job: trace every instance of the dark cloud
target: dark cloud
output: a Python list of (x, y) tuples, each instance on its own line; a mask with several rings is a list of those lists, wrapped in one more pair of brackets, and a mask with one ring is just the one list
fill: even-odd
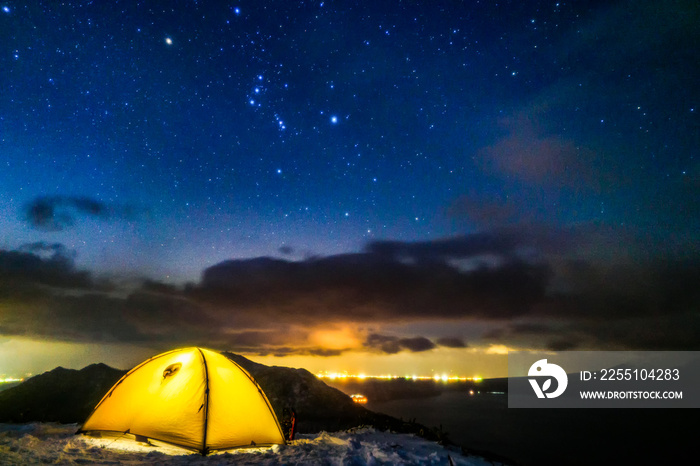
[[(269, 346), (263, 345), (263, 346), (236, 348), (235, 346), (229, 347), (232, 352), (244, 352), (250, 354), (255, 354), (259, 356), (269, 356), (282, 357), (295, 355), (310, 356), (319, 356), (323, 357), (338, 356), (343, 354), (344, 350), (339, 350), (316, 347), (292, 346)], [(225, 345), (220, 346), (225, 348)]]
[(74, 225), (77, 217), (84, 216), (101, 219), (106, 221), (117, 220), (134, 220), (137, 216), (137, 209), (133, 206), (109, 204), (86, 197), (54, 196), (43, 196), (35, 199), (25, 207), (25, 216), (30, 225), (36, 229), (49, 232), (61, 231)]
[(435, 348), (436, 346), (433, 342), (424, 337), (415, 337), (411, 338), (401, 338), (398, 342), (401, 348), (406, 349), (412, 352), (421, 352), (430, 350)]
[[(307, 346), (308, 336), (308, 332), (302, 330), (290, 328), (290, 326), (270, 324), (263, 329), (255, 329), (223, 332), (218, 338), (221, 345), (235, 351), (262, 354), (279, 353), (294, 354), (320, 354), (321, 349)], [(288, 346), (295, 343), (294, 347)], [(225, 318), (221, 320), (225, 323)]]
[(35, 283), (70, 288), (70, 287), (85, 288), (92, 286), (92, 279), (88, 272), (76, 270), (73, 261), (74, 254), (70, 252), (63, 246), (59, 244), (32, 243), (23, 246), (17, 251), (0, 250), (0, 280), (6, 284), (11, 283), (20, 286)]
[(565, 351), (574, 350), (578, 348), (579, 342), (575, 340), (560, 339), (556, 339), (551, 341), (546, 344), (546, 349), (552, 351)]
[(58, 290), (36, 287), (28, 288), (14, 287), (2, 290), (6, 298), (12, 305), (3, 308), (0, 312), (0, 333), (6, 335), (79, 342), (130, 342), (143, 340), (143, 336), (137, 327), (124, 318), (126, 310), (123, 300), (98, 293), (85, 293), (78, 295), (65, 294)]
[(435, 343), (424, 337), (417, 337), (405, 338), (376, 334), (370, 334), (365, 341), (365, 346), (374, 350), (389, 354), (394, 354), (403, 350), (407, 350), (413, 352), (421, 352), (430, 350), (436, 347)]
[(582, 343), (581, 338), (585, 336), (585, 332), (580, 332), (571, 324), (562, 324), (562, 322), (551, 324), (546, 324), (539, 322), (511, 323), (495, 329), (493, 329), (483, 335), (483, 338), (495, 342), (501, 342), (506, 341), (513, 345), (519, 346), (543, 348), (548, 350), (555, 351), (571, 350), (576, 349)]
[(330, 357), (331, 356), (339, 356), (345, 351), (336, 349), (316, 348), (312, 348), (310, 349), (304, 349), (300, 351), (297, 348), (296, 353), (299, 354), (306, 354), (316, 356)]
[(523, 244), (523, 237), (514, 232), (504, 230), (496, 233), (479, 233), (432, 241), (411, 242), (389, 241), (376, 241), (368, 244), (365, 249), (370, 253), (395, 259), (433, 260), (456, 259), (487, 254), (512, 255), (519, 246)]
[[(685, 257), (667, 258), (630, 256), (619, 262), (597, 259), (592, 253), (573, 259), (577, 251), (571, 244), (586, 248), (581, 229), (550, 231), (524, 230), (520, 237), (512, 229), (429, 242), (379, 242), (370, 244), (364, 253), (312, 258), (300, 261), (265, 258), (225, 261), (204, 270), (200, 281), (182, 288), (148, 280), (138, 289), (98, 287), (87, 272), (76, 270), (70, 252), (60, 245), (39, 243), (24, 246), (22, 251), (0, 251), (0, 294), (7, 305), (0, 307), (0, 334), (77, 341), (119, 341), (146, 344), (197, 344), (270, 354), (334, 354), (363, 348), (388, 353), (431, 350), (437, 346), (466, 347), (464, 341), (449, 334), (436, 335), (434, 342), (424, 337), (388, 336), (381, 331), (384, 325), (409, 324), (418, 329), (423, 322), (478, 322), (494, 329), (483, 336), (483, 341), (543, 348), (689, 349), (696, 345), (695, 331), (699, 329), (700, 261), (696, 251), (686, 251)], [(330, 329), (347, 328), (349, 341), (347, 348), (324, 347), (313, 334)], [(487, 265), (473, 259), (486, 253), (498, 258)], [(538, 254), (521, 252), (530, 249), (543, 251)]]
[[(491, 256), (505, 260), (518, 259), (530, 261), (538, 257), (545, 261), (557, 256), (571, 260), (600, 260), (600, 251), (619, 260), (630, 255), (649, 255), (650, 249), (657, 254), (667, 253), (672, 248), (664, 249), (659, 237), (648, 231), (641, 231), (621, 225), (613, 225), (600, 222), (584, 222), (564, 226), (548, 223), (514, 221), (472, 233), (448, 238), (426, 241), (405, 242), (399, 241), (376, 241), (367, 244), (365, 250), (369, 253), (405, 262), (442, 262)], [(475, 200), (465, 199), (456, 202), (455, 206), (463, 201), (471, 203), (474, 209), (485, 209), (483, 213), (491, 212), (492, 205), (481, 205)], [(522, 210), (524, 206), (519, 206), (517, 210)]]
[(529, 259), (532, 251), (549, 254), (565, 254), (597, 240), (596, 234), (606, 234), (598, 225), (578, 225), (574, 227), (556, 227), (543, 224), (520, 224), (505, 226), (453, 237), (428, 241), (405, 242), (397, 241), (375, 241), (367, 244), (365, 249), (369, 253), (401, 261), (434, 262), (443, 262), (451, 260), (467, 259), (490, 255), (508, 260), (520, 257)]
[(178, 293), (152, 293), (139, 290), (130, 294), (124, 301), (124, 308), (123, 319), (130, 323), (141, 333), (158, 340), (173, 341), (191, 341), (204, 338), (221, 338), (219, 326), (220, 322), (216, 317), (209, 314), (206, 309), (195, 302)]
[(465, 348), (468, 346), (462, 338), (456, 337), (441, 337), (436, 340), (436, 343), (441, 346), (452, 348)]
[(485, 316), (489, 318), (502, 318), (529, 313), (533, 304), (543, 299), (550, 275), (549, 266), (509, 260), (494, 267), (463, 271), (444, 262), (405, 263), (385, 255), (364, 253), (333, 256), (305, 261), (294, 262), (268, 258), (226, 261), (205, 270), (200, 284), (190, 290), (191, 297), (217, 308), (235, 310), (253, 319), (258, 324), (269, 320), (312, 324), (322, 321), (370, 322), (423, 320), (434, 318), (462, 318), (472, 316)]
[(387, 336), (375, 334), (370, 334), (365, 342), (365, 346), (376, 349), (389, 354), (394, 354), (400, 352), (401, 348), (398, 342), (398, 338), (396, 337)]
[(698, 351), (698, 345), (697, 335), (700, 330), (700, 314), (696, 305), (685, 312), (651, 315), (643, 315), (621, 319), (617, 318), (603, 319), (581, 319), (573, 323), (569, 323), (548, 341), (548, 345), (558, 348), (563, 344), (575, 345), (576, 349), (583, 350), (626, 350), (630, 349), (654, 351), (670, 350), (685, 351)]
[(28, 243), (21, 245), (18, 249), (19, 252), (28, 252), (42, 257), (55, 258), (64, 258), (67, 260), (73, 260), (77, 255), (75, 251), (70, 250), (61, 243), (33, 242), (35, 243)]
[(281, 345), (284, 341), (283, 334), (271, 331), (253, 330), (237, 332), (229, 336), (229, 340), (231, 344), (237, 347), (254, 348), (272, 344), (273, 345)]

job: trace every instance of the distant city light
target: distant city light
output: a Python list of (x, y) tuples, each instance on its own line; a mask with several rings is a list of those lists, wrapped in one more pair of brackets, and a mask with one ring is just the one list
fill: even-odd
[(21, 382), (25, 379), (20, 378), (16, 378), (8, 377), (6, 378), (4, 378), (0, 379), (0, 383), (6, 383)]
[(355, 379), (364, 380), (368, 379), (389, 380), (402, 379), (415, 381), (422, 380), (433, 380), (437, 382), (461, 382), (468, 381), (479, 382), (483, 380), (483, 378), (479, 376), (470, 377), (460, 376), (452, 376), (445, 374), (437, 374), (432, 376), (408, 375), (380, 374), (382, 375), (368, 375), (363, 373), (357, 374), (349, 374), (346, 372), (334, 372), (326, 371), (324, 372), (319, 372), (315, 375), (320, 379), (337, 380)]

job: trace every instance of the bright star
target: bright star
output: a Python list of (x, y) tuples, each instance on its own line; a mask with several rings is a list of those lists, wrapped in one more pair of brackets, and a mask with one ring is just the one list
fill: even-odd
[(170, 37), (166, 37), (165, 39), (165, 43), (168, 45), (172, 45), (173, 43), (172, 39)]
[(331, 116), (330, 120), (332, 124), (336, 124), (338, 123), (338, 119), (337, 116)]
[(2, 8), (3, 12), (9, 14), (11, 10), (10, 9), (8, 6), (3, 6)]

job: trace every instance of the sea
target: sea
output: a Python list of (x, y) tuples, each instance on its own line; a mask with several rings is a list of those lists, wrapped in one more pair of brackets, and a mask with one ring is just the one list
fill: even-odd
[(516, 465), (604, 465), (611, 464), (634, 465), (657, 464), (698, 464), (700, 456), (694, 452), (692, 463), (681, 462), (682, 453), (696, 450), (698, 413), (695, 409), (526, 409), (508, 408), (507, 394), (489, 392), (445, 391), (436, 396), (373, 402), (369, 400), (366, 408), (406, 420), (414, 420), (429, 427), (441, 428), (452, 442), (472, 452)]

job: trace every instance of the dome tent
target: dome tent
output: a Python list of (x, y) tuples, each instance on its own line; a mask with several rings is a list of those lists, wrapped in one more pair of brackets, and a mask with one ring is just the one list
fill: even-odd
[(104, 432), (120, 435), (132, 434), (138, 440), (151, 439), (198, 451), (204, 455), (212, 451), (252, 446), (266, 446), (284, 443), (284, 438), (278, 421), (263, 391), (250, 375), (236, 363), (214, 351), (195, 347), (175, 350), (158, 355), (140, 364), (123, 376), (101, 400), (78, 432), (87, 434)]

